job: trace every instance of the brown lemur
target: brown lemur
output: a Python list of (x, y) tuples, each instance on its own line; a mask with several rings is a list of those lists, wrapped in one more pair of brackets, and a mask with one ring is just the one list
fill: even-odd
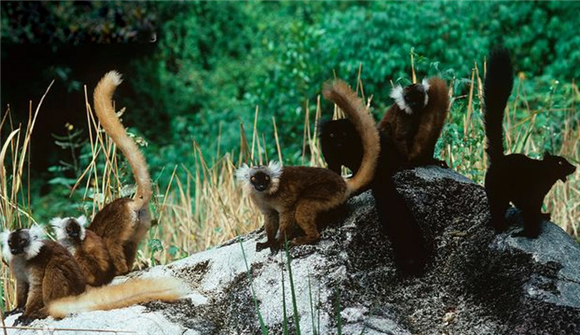
[(108, 251), (101, 237), (92, 231), (84, 228), (87, 224), (87, 220), (85, 216), (81, 216), (77, 218), (70, 217), (68, 218), (54, 218), (49, 222), (56, 234), (57, 242), (65, 247), (73, 256), (79, 266), (84, 277), (88, 285), (93, 286), (99, 286), (110, 283), (116, 274)]
[(133, 171), (137, 186), (137, 190), (134, 199), (126, 198), (117, 199), (103, 207), (95, 216), (87, 229), (101, 237), (110, 255), (115, 271), (115, 275), (120, 275), (128, 273), (132, 267), (136, 256), (138, 244), (144, 237), (151, 224), (151, 219), (148, 204), (152, 196), (152, 184), (145, 158), (133, 140), (129, 138), (123, 126), (116, 115), (112, 101), (113, 94), (117, 86), (122, 82), (121, 75), (115, 71), (110, 71), (101, 79), (94, 91), (94, 105), (97, 116), (106, 133), (110, 136), (126, 158)]
[(17, 289), (16, 296), (17, 302), (16, 309), (10, 313), (23, 311), (22, 315), (17, 319), (17, 323), (26, 322), (39, 318), (44, 318), (50, 315), (56, 318), (62, 318), (69, 314), (88, 311), (114, 309), (155, 300), (170, 302), (177, 300), (186, 294), (187, 289), (183, 282), (174, 278), (132, 279), (118, 285), (104, 286), (87, 290), (86, 282), (77, 263), (65, 247), (55, 242), (43, 239), (44, 234), (40, 226), (35, 226), (30, 229), (18, 229), (12, 232), (6, 231), (1, 234), (2, 251), (4, 259), (9, 265), (16, 280)]
[[(381, 138), (380, 142), (382, 153), (378, 171), (392, 173), (402, 169), (417, 166), (434, 164), (446, 167), (445, 162), (433, 158), (436, 143), (441, 133), (449, 109), (449, 99), (447, 86), (443, 80), (437, 77), (433, 77), (428, 80), (423, 80), (422, 84), (413, 84), (403, 88), (399, 86), (395, 87), (390, 95), (396, 100), (386, 112), (378, 126)], [(343, 120), (323, 121), (320, 125), (320, 139), (323, 154), (330, 169), (340, 174), (341, 165), (345, 166), (355, 173), (359, 168), (363, 151), (360, 137), (350, 122)]]
[(489, 165), (485, 178), (485, 187), (488, 197), (491, 215), (491, 225), (499, 232), (507, 230), (505, 215), (511, 201), (522, 212), (524, 223), (524, 230), (519, 234), (530, 238), (535, 238), (539, 236), (541, 223), (543, 219), (549, 218), (549, 214), (542, 214), (541, 209), (544, 197), (558, 180), (566, 181), (567, 176), (575, 172), (576, 168), (564, 158), (546, 153), (542, 160), (534, 160), (522, 154), (513, 154), (505, 155), (503, 125), (504, 112), (513, 86), (513, 70), (509, 51), (500, 47), (490, 52), (484, 86), (484, 119), (487, 142), (486, 152), (489, 158)]
[[(380, 143), (381, 148), (377, 170), (371, 186), (383, 232), (391, 241), (397, 263), (402, 270), (410, 274), (420, 274), (429, 256), (429, 252), (422, 232), (404, 198), (399, 193), (391, 177), (396, 171), (413, 166), (431, 164), (444, 165), (444, 163), (433, 158), (434, 149), (448, 112), (449, 98), (445, 82), (438, 78), (432, 78), (419, 84), (410, 85), (404, 88), (397, 86), (390, 94), (396, 102), (390, 107), (379, 125)], [(320, 135), (322, 151), (330, 169), (340, 174), (342, 164), (356, 173), (360, 165), (362, 149), (361, 140), (351, 123), (345, 119), (321, 122)]]
[[(379, 153), (379, 136), (372, 117), (363, 103), (349, 87), (340, 79), (324, 85), (323, 92), (325, 98), (332, 101), (346, 113), (362, 139), (363, 147), (363, 155), (360, 169), (352, 178), (345, 180), (339, 175), (325, 168), (294, 166), (284, 167), (272, 162), (267, 166), (248, 167), (245, 163), (235, 174), (255, 204), (264, 215), (267, 241), (256, 245), (258, 251), (270, 246), (272, 251), (276, 250), (288, 239), (291, 245), (298, 245), (312, 243), (319, 239), (320, 235), (316, 225), (316, 218), (321, 213), (337, 208), (353, 195), (365, 189), (373, 178)], [(305, 236), (293, 238), (289, 233), (296, 224), (304, 231)]]

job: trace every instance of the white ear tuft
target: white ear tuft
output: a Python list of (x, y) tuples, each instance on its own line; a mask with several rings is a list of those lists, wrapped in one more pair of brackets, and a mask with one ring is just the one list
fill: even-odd
[(271, 177), (272, 179), (277, 178), (281, 175), (282, 169), (282, 167), (280, 163), (276, 161), (270, 161), (268, 165), (268, 167), (270, 171)]
[(54, 217), (49, 221), (49, 225), (55, 228), (57, 228), (61, 227), (64, 220), (63, 218), (59, 217)]
[(10, 263), (11, 259), (12, 259), (12, 255), (10, 251), (10, 248), (8, 244), (8, 240), (11, 233), (11, 231), (7, 230), (8, 231), (3, 231), (0, 235), (0, 239), (2, 246), (2, 255), (3, 257), (6, 262)]
[(76, 219), (78, 223), (79, 223), (81, 227), (86, 227), (88, 222), (87, 217), (84, 215), (82, 215), (76, 218)]
[(391, 92), (390, 97), (394, 99), (398, 107), (406, 113), (410, 115), (411, 113), (412, 115), (412, 109), (408, 106), (407, 105), (403, 95), (403, 87), (399, 85), (395, 87), (394, 87), (392, 91)]
[(43, 228), (39, 225), (38, 224), (33, 224), (29, 229), (29, 233), (32, 241), (33, 240), (40, 240), (44, 239), (46, 235)]
[(248, 179), (248, 175), (250, 168), (247, 164), (243, 163), (241, 167), (236, 170), (235, 175), (237, 180), (242, 181)]
[(422, 81), (422, 85), (424, 89), (425, 93), (427, 93), (430, 87), (429, 80), (426, 78), (425, 77)]

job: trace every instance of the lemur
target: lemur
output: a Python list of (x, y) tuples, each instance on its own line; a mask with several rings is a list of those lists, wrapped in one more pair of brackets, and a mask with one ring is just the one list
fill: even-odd
[(144, 157), (133, 140), (128, 137), (124, 128), (115, 113), (112, 101), (113, 94), (117, 86), (122, 82), (121, 75), (115, 71), (109, 71), (99, 82), (94, 92), (94, 101), (95, 111), (100, 122), (105, 131), (112, 139), (125, 156), (132, 169), (137, 185), (135, 199), (125, 198), (117, 199), (108, 204), (97, 213), (87, 228), (89, 230), (101, 237), (110, 255), (115, 271), (115, 275), (121, 275), (129, 272), (135, 260), (138, 244), (144, 237), (151, 224), (151, 220), (148, 205), (152, 195), (152, 185), (146, 162)]
[(93, 286), (99, 286), (110, 283), (116, 274), (108, 251), (101, 237), (92, 231), (84, 228), (87, 224), (87, 220), (85, 216), (81, 216), (77, 218), (70, 217), (68, 218), (53, 218), (50, 223), (56, 233), (57, 241), (62, 245), (69, 250), (78, 264), (85, 279), (88, 285)]
[(549, 214), (542, 214), (541, 207), (545, 196), (558, 180), (566, 181), (567, 176), (575, 172), (575, 167), (562, 157), (545, 153), (542, 160), (534, 160), (522, 154), (504, 154), (503, 133), (503, 123), (504, 113), (513, 85), (513, 70), (509, 52), (505, 49), (499, 48), (490, 52), (484, 86), (484, 101), (485, 109), (484, 116), (487, 145), (486, 151), (490, 161), (485, 178), (485, 187), (488, 197), (491, 214), (491, 225), (499, 232), (507, 230), (505, 215), (511, 201), (516, 207), (522, 211), (524, 222), (524, 229), (521, 235), (531, 238), (539, 237), (541, 220), (549, 218)]
[[(383, 232), (391, 240), (398, 265), (407, 274), (418, 274), (422, 271), (427, 260), (429, 252), (422, 231), (405, 201), (396, 188), (391, 176), (397, 171), (412, 166), (430, 164), (444, 165), (444, 163), (433, 158), (434, 148), (448, 112), (449, 99), (445, 82), (438, 78), (432, 78), (419, 84), (414, 84), (404, 88), (397, 86), (390, 95), (396, 100), (384, 116), (379, 126), (380, 142), (380, 154), (378, 166), (372, 185), (372, 189)], [(330, 169), (340, 174), (341, 165), (347, 166), (355, 174), (359, 167), (362, 148), (360, 138), (348, 120), (336, 120), (322, 123), (320, 134), (322, 151)]]
[[(379, 163), (378, 173), (392, 173), (405, 168), (416, 166), (432, 164), (446, 166), (444, 162), (438, 160), (433, 157), (436, 143), (442, 129), (448, 113), (449, 100), (446, 83), (438, 78), (434, 77), (428, 80), (424, 80), (422, 84), (415, 84), (402, 88), (398, 85), (390, 94), (396, 101), (387, 111), (379, 124), (380, 142), (382, 157)], [(330, 169), (340, 174), (341, 165), (348, 167), (354, 174), (360, 166), (362, 152), (362, 145), (360, 137), (350, 122), (345, 119), (321, 122), (319, 133), (323, 155)]]
[(71, 313), (119, 308), (155, 300), (160, 300), (170, 302), (181, 298), (186, 292), (186, 288), (183, 282), (174, 278), (138, 279), (131, 279), (121, 284), (96, 288), (87, 290), (87, 285), (80, 268), (73, 257), (66, 248), (55, 242), (44, 239), (44, 234), (40, 226), (35, 226), (30, 229), (18, 229), (14, 231), (5, 231), (0, 235), (3, 256), (9, 265), (17, 283), (17, 305), (15, 310), (8, 314), (23, 311), (17, 322), (27, 322), (34, 319), (44, 318), (50, 315), (56, 318), (62, 318)]
[[(282, 167), (277, 163), (272, 162), (267, 166), (248, 167), (245, 163), (236, 173), (238, 179), (255, 204), (265, 216), (266, 243), (257, 243), (257, 251), (269, 247), (272, 251), (276, 250), (289, 238), (291, 246), (316, 242), (320, 235), (316, 225), (316, 218), (320, 213), (334, 209), (343, 203), (353, 195), (365, 189), (373, 178), (379, 153), (379, 137), (374, 121), (363, 103), (349, 87), (346, 83), (339, 79), (325, 85), (323, 91), (324, 96), (339, 106), (347, 115), (362, 139), (363, 147), (363, 155), (359, 171), (351, 178), (346, 180), (337, 174), (324, 168), (298, 166)], [(305, 235), (290, 240), (289, 231), (296, 224), (304, 231)]]

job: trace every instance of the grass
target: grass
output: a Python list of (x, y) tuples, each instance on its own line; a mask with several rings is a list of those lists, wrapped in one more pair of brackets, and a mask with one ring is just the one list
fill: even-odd
[[(216, 154), (206, 152), (194, 142), (183, 145), (189, 145), (196, 162), (193, 166), (165, 165), (160, 174), (151, 176), (156, 180), (163, 174), (170, 174), (170, 183), (162, 188), (157, 185), (151, 207), (156, 224), (150, 231), (147, 240), (141, 245), (138, 255), (138, 267), (144, 267), (166, 263), (209, 248), (256, 229), (262, 225), (262, 216), (248, 198), (244, 196), (234, 177), (235, 168), (243, 162), (264, 163), (270, 159), (282, 160), (283, 144), (279, 139), (279, 130), (275, 120), (262, 120), (257, 107), (251, 137), (247, 138), (244, 126), (240, 124), (240, 152), (219, 152), (220, 134), (216, 137)], [(529, 107), (532, 93), (524, 89), (525, 78), (520, 76), (506, 114), (506, 146), (510, 152), (541, 153), (547, 142), (546, 133), (559, 132), (562, 140), (555, 153), (565, 156), (577, 165), (580, 161), (580, 122), (577, 109), (580, 93), (575, 82), (565, 86), (569, 89), (564, 91), (561, 84), (545, 95), (546, 107), (540, 110)], [(42, 98), (34, 110), (30, 103), (29, 122), (24, 126), (13, 124), (9, 108), (0, 118), (0, 137), (3, 141), (0, 152), (0, 218), (2, 230), (28, 226), (36, 222), (30, 198), (30, 162), (28, 158), (36, 117), (41, 110)], [(85, 89), (86, 113), (88, 128), (88, 146), (84, 165), (69, 192), (81, 199), (78, 212), (61, 214), (75, 216), (82, 214), (92, 216), (108, 202), (120, 196), (130, 195), (134, 190), (130, 170), (112, 142), (102, 131), (88, 102), (90, 98)], [(440, 155), (456, 171), (478, 182), (482, 182), (487, 162), (484, 154), (483, 127), (481, 118), (482, 74), (475, 66), (470, 79), (471, 88), (467, 94), (454, 92), (455, 82), (450, 82), (452, 101), (450, 117), (438, 146)], [(576, 238), (580, 237), (580, 173), (575, 173), (566, 184), (557, 183), (545, 200), (545, 209), (553, 214), (551, 219)], [(305, 127), (301, 162), (306, 165), (324, 166), (315, 127), (317, 121), (321, 116), (320, 97), (313, 106), (307, 105), (303, 118)], [(5, 306), (10, 310), (14, 305), (14, 283), (5, 264), (1, 264), (0, 275)], [(275, 138), (267, 139), (257, 131), (257, 122), (271, 122)], [(549, 120), (555, 114), (565, 114), (557, 119), (565, 121), (558, 127), (552, 123), (539, 125), (541, 120)], [(268, 157), (264, 148), (277, 148), (277, 157)], [(142, 138), (135, 136), (143, 151), (147, 151), (147, 144)], [(555, 103), (557, 99), (572, 101), (561, 108)], [(360, 82), (356, 85), (363, 92)]]

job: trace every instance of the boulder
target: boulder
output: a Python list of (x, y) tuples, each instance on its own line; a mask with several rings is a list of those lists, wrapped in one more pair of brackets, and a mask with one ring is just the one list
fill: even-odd
[[(433, 253), (424, 274), (418, 277), (407, 276), (396, 269), (389, 240), (381, 234), (371, 192), (366, 192), (352, 199), (328, 221), (319, 242), (313, 245), (299, 246), (272, 256), (268, 250), (255, 252), (255, 243), (265, 239), (264, 231), (260, 230), (168, 265), (155, 267), (130, 276), (158, 277), (170, 275), (185, 279), (192, 293), (181, 301), (173, 304), (154, 302), (118, 310), (83, 313), (58, 321), (50, 319), (34, 321), (29, 327), (53, 329), (100, 329), (134, 331), (139, 334), (262, 334), (259, 313), (269, 334), (283, 334), (285, 327), (292, 334), (339, 334), (375, 334), (403, 335), (418, 334), (511, 334), (580, 335), (580, 246), (556, 224), (544, 222), (541, 236), (535, 240), (512, 236), (522, 228), (520, 213), (514, 209), (508, 212), (507, 219), (514, 223), (510, 231), (498, 235), (488, 226), (489, 214), (486, 195), (482, 187), (448, 169), (428, 167), (404, 171), (396, 175), (397, 187), (404, 196), (424, 231)], [(17, 316), (11, 316), (5, 322), (10, 325)], [(32, 331), (18, 331), (23, 334), (38, 334)]]

